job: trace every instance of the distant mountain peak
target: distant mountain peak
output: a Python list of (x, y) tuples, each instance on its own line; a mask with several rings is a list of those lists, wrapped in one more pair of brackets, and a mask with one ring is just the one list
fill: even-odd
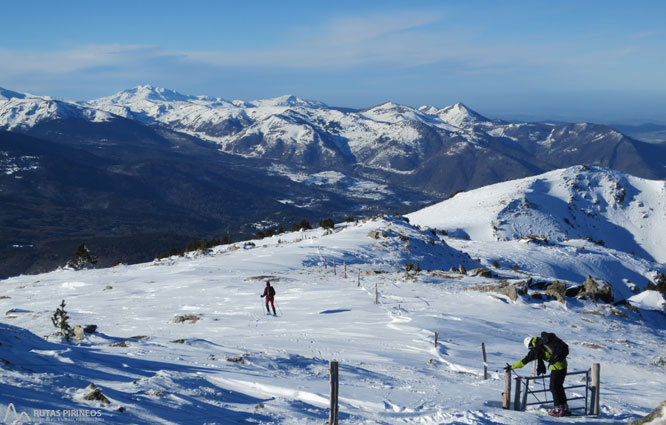
[(286, 94), (281, 96), (269, 99), (252, 102), (252, 103), (266, 105), (284, 107), (311, 107), (316, 108), (325, 107), (325, 104), (317, 101), (306, 100), (298, 97), (291, 94)]
[(446, 122), (459, 127), (465, 125), (473, 124), (488, 121), (488, 119), (468, 107), (459, 101), (453, 105), (445, 107), (437, 112), (439, 118)]
[(192, 96), (184, 95), (173, 90), (153, 86), (149, 84), (129, 88), (111, 96), (110, 99), (120, 102), (125, 102), (135, 100), (166, 102), (183, 101), (188, 101), (196, 98)]

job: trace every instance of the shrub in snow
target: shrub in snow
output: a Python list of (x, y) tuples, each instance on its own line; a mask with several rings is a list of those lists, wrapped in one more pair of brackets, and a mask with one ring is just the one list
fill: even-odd
[(57, 335), (64, 337), (68, 342), (74, 334), (73, 330), (68, 323), (69, 316), (65, 310), (65, 300), (62, 300), (60, 307), (59, 307), (51, 318), (53, 324), (58, 330)]

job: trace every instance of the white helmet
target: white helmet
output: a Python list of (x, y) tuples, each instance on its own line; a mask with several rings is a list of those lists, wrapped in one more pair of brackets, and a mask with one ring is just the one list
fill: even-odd
[(524, 339), (524, 346), (528, 349), (532, 348), (531, 347), (531, 343), (533, 339), (533, 337), (529, 336)]

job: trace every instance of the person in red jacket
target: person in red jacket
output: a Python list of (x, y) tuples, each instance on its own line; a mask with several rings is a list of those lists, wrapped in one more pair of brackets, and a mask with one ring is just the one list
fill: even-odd
[(276, 316), (276, 312), (274, 302), (275, 293), (275, 289), (271, 286), (269, 280), (268, 282), (267, 280), (265, 289), (261, 297), (266, 297), (266, 305), (267, 313), (270, 314), (271, 312), (269, 306), (269, 301), (273, 311), (273, 315)]

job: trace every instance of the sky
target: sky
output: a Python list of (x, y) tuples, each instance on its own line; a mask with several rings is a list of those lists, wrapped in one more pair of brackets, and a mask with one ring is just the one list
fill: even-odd
[(246, 100), (263, 99), (289, 94), (334, 106), (364, 108), (388, 101), (411, 106), (432, 105), (441, 107), (460, 102), (490, 118), (541, 120), (590, 121), (608, 123), (666, 122), (666, 1), (547, 1), (383, 0), (319, 2), (313, 1), (123, 1), (104, 2), (71, 0), (66, 2), (23, 0), (19, 2), (3, 2), (0, 17), (0, 88), (74, 100), (87, 100), (110, 95), (124, 89), (145, 84), (168, 88), (187, 94)]

